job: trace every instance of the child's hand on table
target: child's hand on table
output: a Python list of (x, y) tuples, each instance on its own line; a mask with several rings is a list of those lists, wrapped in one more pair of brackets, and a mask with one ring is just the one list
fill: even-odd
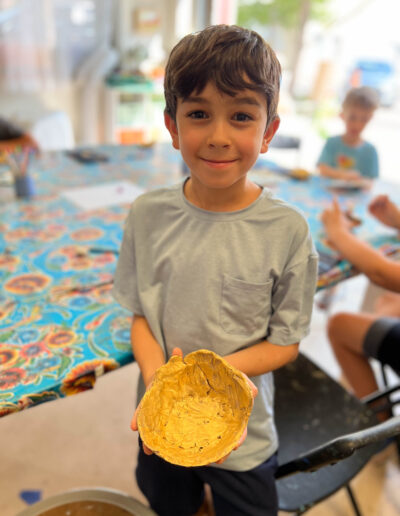
[(358, 171), (354, 170), (344, 170), (343, 173), (342, 178), (349, 181), (357, 181), (361, 179), (362, 177), (360, 173)]
[(369, 211), (374, 217), (387, 226), (395, 228), (400, 229), (400, 211), (396, 205), (391, 201), (387, 195), (379, 195), (371, 201), (368, 207)]
[(325, 231), (329, 242), (334, 245), (336, 239), (340, 234), (342, 232), (349, 232), (352, 226), (351, 222), (341, 210), (340, 206), (336, 198), (334, 198), (332, 205), (324, 210), (321, 215), (321, 220), (324, 226)]

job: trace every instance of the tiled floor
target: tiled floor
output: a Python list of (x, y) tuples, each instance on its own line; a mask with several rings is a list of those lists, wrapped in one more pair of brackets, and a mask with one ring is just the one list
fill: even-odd
[[(43, 498), (74, 488), (101, 486), (122, 491), (144, 501), (133, 480), (132, 472), (137, 449), (137, 438), (128, 428), (135, 401), (135, 385), (138, 369), (134, 363), (99, 379), (93, 391), (42, 405), (26, 411), (3, 418), (0, 422), (0, 516), (14, 516), (27, 505), (20, 496), (25, 491), (39, 491)], [(374, 458), (352, 483), (365, 516), (400, 516), (400, 470), (394, 447), (389, 447), (383, 452)], [(316, 309), (313, 317), (312, 332), (302, 343), (302, 350), (311, 356), (337, 379), (340, 373), (325, 336), (326, 314)], [(353, 516), (345, 491), (341, 491), (310, 511), (310, 516)], [(340, 290), (333, 310), (352, 307), (357, 308), (364, 283), (360, 277), (344, 284)]]

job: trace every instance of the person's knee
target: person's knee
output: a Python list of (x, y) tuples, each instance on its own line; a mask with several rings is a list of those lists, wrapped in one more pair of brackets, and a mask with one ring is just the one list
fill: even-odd
[(327, 331), (329, 339), (332, 345), (337, 345), (339, 341), (339, 338), (343, 331), (346, 327), (346, 322), (348, 318), (348, 314), (344, 313), (337, 313), (330, 317), (327, 324)]

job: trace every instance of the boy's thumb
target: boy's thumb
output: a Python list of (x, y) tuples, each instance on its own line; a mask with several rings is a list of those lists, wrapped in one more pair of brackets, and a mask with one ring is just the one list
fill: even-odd
[(179, 357), (183, 358), (183, 353), (181, 349), (177, 347), (173, 348), (173, 349), (171, 357), (172, 356), (181, 356)]

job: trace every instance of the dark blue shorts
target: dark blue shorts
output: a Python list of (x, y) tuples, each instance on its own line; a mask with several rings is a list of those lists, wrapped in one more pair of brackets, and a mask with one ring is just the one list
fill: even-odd
[(231, 471), (209, 466), (190, 468), (172, 465), (154, 454), (149, 456), (144, 453), (140, 442), (136, 476), (138, 485), (148, 500), (151, 507), (159, 516), (192, 516), (197, 512), (203, 502), (204, 494), (204, 484), (209, 484), (212, 491), (216, 516), (276, 516), (278, 511), (277, 495), (274, 476), (277, 468), (277, 458), (276, 453), (262, 464), (252, 470), (243, 472)]
[(365, 337), (363, 344), (363, 349), (366, 356), (374, 358), (378, 360), (383, 364), (387, 364), (393, 368), (393, 370), (400, 374), (400, 351), (399, 347), (400, 339), (400, 318), (382, 317), (372, 323)]

